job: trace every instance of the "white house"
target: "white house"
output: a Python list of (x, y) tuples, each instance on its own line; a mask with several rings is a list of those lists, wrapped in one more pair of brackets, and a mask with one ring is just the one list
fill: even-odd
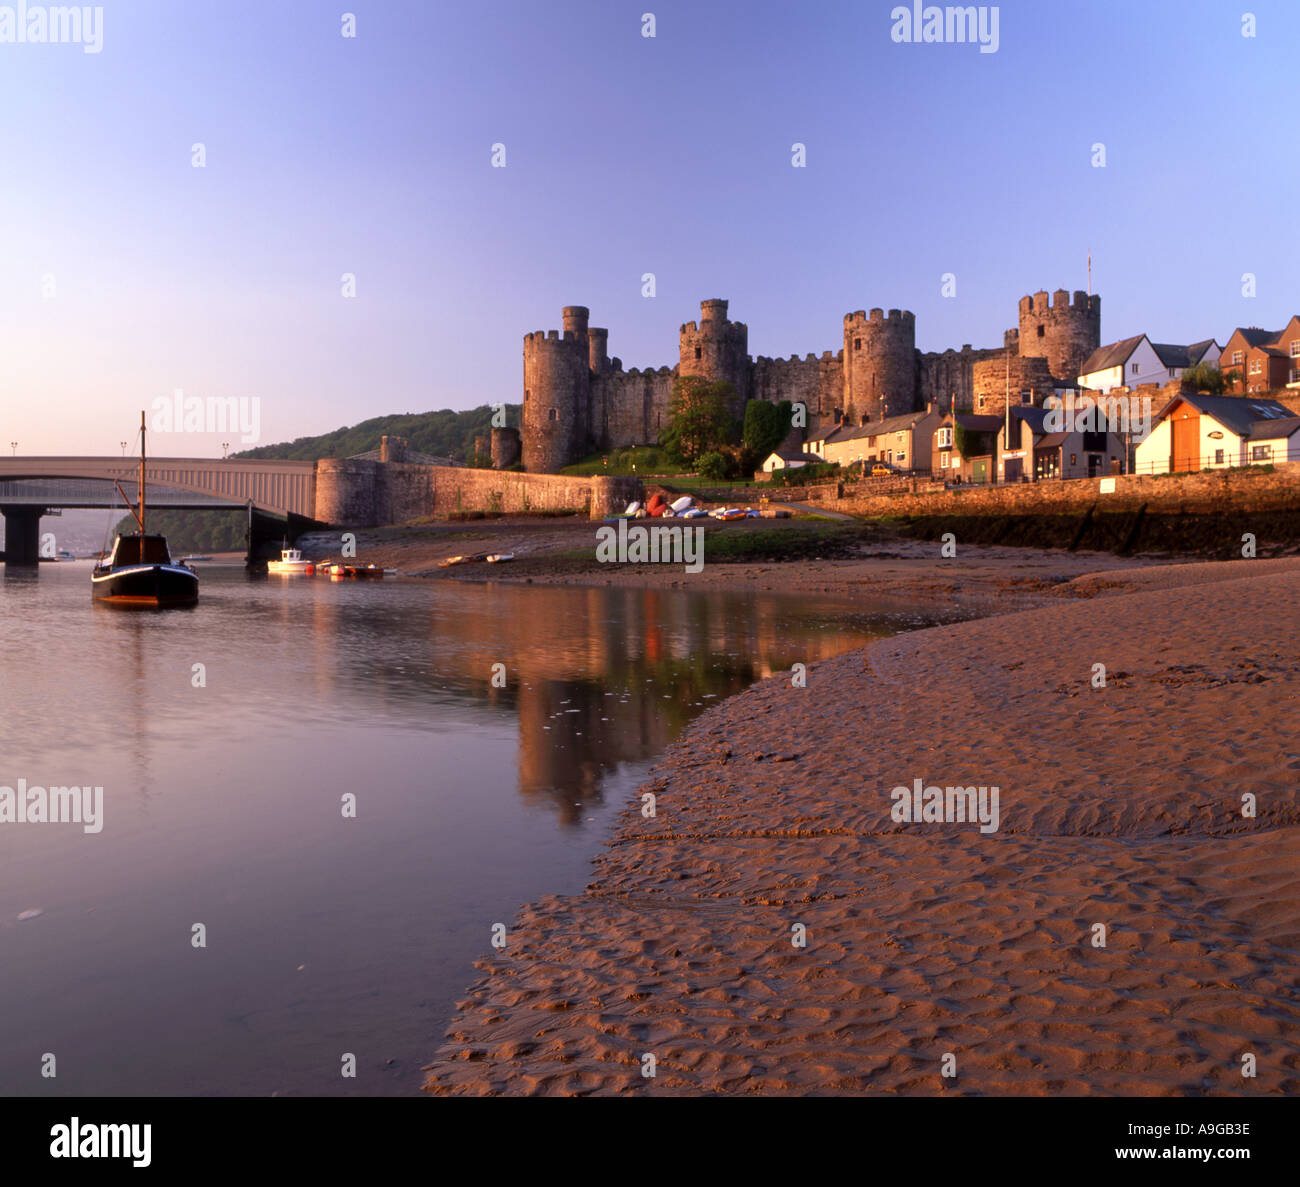
[(806, 453), (796, 449), (779, 449), (768, 455), (762, 465), (762, 470), (769, 473), (781, 469), (798, 469), (810, 464), (820, 463), (822, 459), (813, 454)]
[(1300, 419), (1288, 407), (1270, 399), (1185, 393), (1173, 399), (1154, 420), (1150, 434), (1136, 446), (1136, 473), (1143, 474), (1209, 469), (1300, 460)]
[(1103, 392), (1117, 386), (1135, 388), (1138, 384), (1151, 383), (1162, 384), (1182, 376), (1187, 369), (1201, 362), (1218, 363), (1222, 350), (1213, 339), (1186, 346), (1150, 342), (1144, 333), (1100, 348), (1092, 353), (1083, 365), (1077, 381), (1081, 387)]

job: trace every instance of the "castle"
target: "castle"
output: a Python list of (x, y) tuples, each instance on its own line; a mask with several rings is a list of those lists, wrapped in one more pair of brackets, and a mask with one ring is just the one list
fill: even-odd
[(703, 300), (700, 320), (680, 326), (678, 365), (623, 371), (621, 360), (607, 356), (608, 329), (590, 327), (587, 307), (563, 308), (563, 329), (530, 333), (523, 338), (524, 390), (521, 443), (524, 468), (531, 472), (554, 472), (596, 450), (655, 443), (667, 421), (674, 376), (697, 375), (711, 381), (729, 381), (737, 394), (732, 412), (739, 418), (748, 399), (801, 402), (806, 406), (809, 433), (841, 423), (860, 425), (929, 406), (1000, 412), (1007, 391), (1043, 393), (1074, 386), (1084, 360), (1100, 346), (1100, 296), (1061, 290), (1021, 298), (1017, 328), (1006, 331), (1002, 347), (923, 353), (915, 348), (915, 316), (909, 311), (875, 309), (845, 314), (841, 350), (785, 359), (749, 356), (747, 325), (729, 320), (727, 300)]

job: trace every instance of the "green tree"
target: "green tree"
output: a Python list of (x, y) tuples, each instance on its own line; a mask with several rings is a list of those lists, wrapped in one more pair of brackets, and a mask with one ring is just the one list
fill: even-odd
[(746, 405), (743, 424), (742, 441), (749, 454), (761, 460), (770, 454), (783, 441), (790, 431), (792, 423), (792, 406), (790, 401), (783, 400), (775, 404), (762, 400), (749, 400)]
[(669, 422), (660, 437), (660, 444), (671, 453), (692, 465), (703, 455), (731, 442), (736, 429), (729, 409), (735, 398), (734, 388), (726, 381), (710, 382), (701, 376), (679, 376), (674, 380), (669, 409)]
[(1236, 375), (1235, 371), (1226, 376), (1217, 365), (1207, 362), (1200, 362), (1185, 370), (1182, 377), (1183, 382), (1191, 386), (1196, 391), (1216, 395), (1222, 395), (1230, 382), (1229, 375)]

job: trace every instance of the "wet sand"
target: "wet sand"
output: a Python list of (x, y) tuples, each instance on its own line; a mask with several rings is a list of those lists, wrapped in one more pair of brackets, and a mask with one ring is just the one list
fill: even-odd
[[(543, 898), (510, 920), (506, 949), (486, 956), (428, 1072), (426, 1090), (438, 1094), (647, 1094), (1276, 1095), (1300, 1090), (1300, 790), (1300, 671), (1289, 626), (1300, 589), (1300, 562), (1258, 561), (1110, 570), (1055, 583), (1038, 608), (896, 636), (810, 668), (804, 689), (777, 675), (700, 717), (650, 774), (654, 818), (629, 805), (582, 895)], [(923, 784), (998, 786), (1000, 827), (894, 821), (891, 788)], [(1255, 1056), (1257, 1076), (1242, 1078), (1242, 1055)], [(1106, 687), (1093, 688), (1094, 664), (1106, 665)], [(1256, 797), (1256, 817), (1242, 817), (1245, 794)], [(795, 924), (806, 928), (806, 947), (792, 945)]]
[[(957, 557), (942, 557), (938, 543), (913, 539), (879, 527), (861, 524), (861, 538), (848, 543), (828, 540), (825, 553), (772, 559), (708, 560), (697, 574), (673, 564), (603, 564), (596, 562), (596, 525), (584, 519), (507, 518), (498, 520), (380, 529), (358, 533), (359, 560), (396, 568), (402, 578), (575, 585), (608, 585), (705, 590), (716, 588), (900, 600), (908, 605), (951, 606), (955, 615), (1000, 612), (1045, 604), (1060, 597), (1093, 596), (1070, 585), (1073, 579), (1088, 573), (1167, 566), (1180, 558), (1145, 555), (1121, 558), (1109, 553), (972, 545), (960, 545)], [(818, 525), (798, 519), (781, 521), (761, 520), (705, 525), (707, 531), (726, 538), (760, 533), (796, 538)], [(511, 553), (516, 559), (506, 564), (478, 563), (440, 569), (438, 562), (454, 554)], [(308, 558), (323, 559), (338, 542), (324, 533), (299, 540)]]

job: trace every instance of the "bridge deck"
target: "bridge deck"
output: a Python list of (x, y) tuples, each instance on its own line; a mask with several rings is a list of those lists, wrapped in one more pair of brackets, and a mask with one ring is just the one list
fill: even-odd
[[(145, 470), (149, 504), (161, 508), (228, 508), (252, 502), (258, 509), (277, 515), (293, 514), (312, 519), (315, 512), (315, 462), (266, 459), (213, 459), (160, 457), (148, 459)], [(57, 507), (104, 507), (122, 501), (111, 483), (120, 481), (129, 498), (135, 499), (139, 462), (125, 457), (0, 457), (0, 504)]]

